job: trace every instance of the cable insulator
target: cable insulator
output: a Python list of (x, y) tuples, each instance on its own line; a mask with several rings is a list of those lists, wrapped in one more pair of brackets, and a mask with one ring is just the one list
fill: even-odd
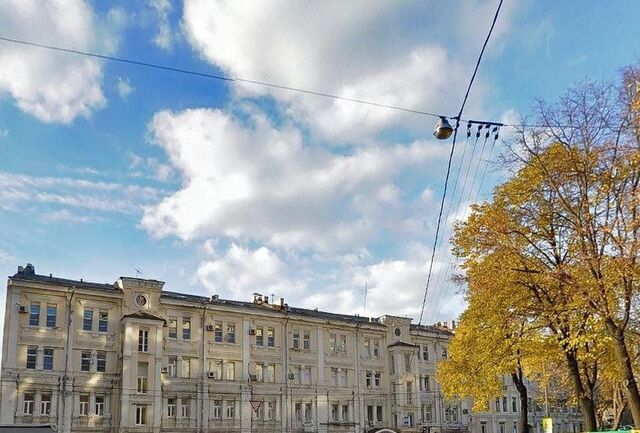
[(485, 125), (485, 126), (487, 130), (485, 134), (485, 139), (489, 138), (490, 132), (491, 132), (490, 127), (489, 125)]
[(479, 138), (481, 133), (480, 132), (483, 126), (482, 124), (479, 124), (477, 128), (476, 137), (477, 138)]

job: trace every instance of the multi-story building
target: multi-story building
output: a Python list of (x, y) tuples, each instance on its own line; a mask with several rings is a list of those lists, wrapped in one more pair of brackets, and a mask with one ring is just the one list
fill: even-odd
[[(470, 414), (470, 400), (445, 401), (435, 376), (438, 363), (447, 357), (447, 347), (453, 335), (451, 326), (414, 326), (408, 318), (387, 315), (377, 318), (337, 314), (288, 306), (282, 298), (277, 302), (255, 293), (249, 302), (183, 294), (164, 290), (161, 281), (122, 277), (113, 284), (101, 284), (37, 274), (30, 264), (8, 279), (3, 344), (0, 395), (0, 424), (53, 424), (59, 432), (207, 432), (362, 433), (385, 427), (411, 432), (445, 433), (449, 432), (512, 433), (518, 427), (519, 403), (514, 385), (505, 382), (504, 395), (497, 399), (490, 413)], [(567, 418), (562, 433), (576, 433), (577, 417)], [(540, 414), (530, 404), (532, 423), (539, 433)]]
[(461, 431), (470, 423), (469, 404), (464, 401), (444, 402), (435, 378), (438, 362), (447, 356), (447, 345), (453, 333), (440, 327), (411, 325), (411, 319), (386, 315), (376, 319), (291, 307), (255, 293), (249, 302), (181, 294), (164, 290), (160, 281), (121, 277), (113, 284), (100, 284), (36, 274), (33, 265), (27, 265), (8, 280), (2, 360), (0, 424), (55, 424), (59, 432), (176, 432), (363, 432), (382, 427), (400, 427), (404, 431)]

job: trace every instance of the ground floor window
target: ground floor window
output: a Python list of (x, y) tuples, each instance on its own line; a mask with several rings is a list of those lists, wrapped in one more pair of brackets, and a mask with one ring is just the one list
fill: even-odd
[(147, 407), (142, 405), (138, 405), (137, 407), (136, 405), (135, 418), (135, 425), (142, 426), (146, 425)]

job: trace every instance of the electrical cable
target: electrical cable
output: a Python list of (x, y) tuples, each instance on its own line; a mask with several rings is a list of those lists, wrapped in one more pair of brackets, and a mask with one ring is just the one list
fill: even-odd
[(454, 129), (451, 150), (449, 157), (443, 190), (442, 198), (437, 222), (432, 253), (423, 300), (420, 317), (418, 325), (422, 323), (429, 285), (431, 279), (435, 254), (438, 242), (438, 237), (447, 189), (451, 166), (452, 159), (455, 148), (455, 144), (460, 120), (478, 70), (484, 53), (491, 35), (493, 31), (504, 0), (500, 0), (497, 8), (489, 31), (486, 37), (479, 55), (462, 103), (456, 119), (456, 125)]

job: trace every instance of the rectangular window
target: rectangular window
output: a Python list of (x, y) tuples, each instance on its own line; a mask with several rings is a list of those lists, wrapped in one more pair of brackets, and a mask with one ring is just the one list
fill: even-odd
[(377, 389), (378, 388), (381, 386), (381, 372), (377, 371), (374, 376), (374, 385)]
[(190, 378), (191, 368), (191, 358), (187, 358), (183, 357), (181, 361), (181, 377), (184, 378)]
[(221, 360), (212, 360), (214, 361), (210, 361), (210, 371), (214, 373), (214, 379), (218, 379), (218, 380), (222, 379), (222, 369), (223, 365)]
[(147, 422), (146, 418), (147, 414), (147, 410), (146, 406), (142, 405), (138, 405), (136, 406), (135, 415), (135, 425), (140, 426), (145, 426)]
[(304, 412), (304, 417), (306, 422), (310, 422), (313, 420), (312, 415), (312, 404), (310, 403), (305, 403), (304, 406), (305, 407)]
[(235, 344), (235, 324), (233, 323), (228, 323), (227, 326), (227, 343), (230, 343)]
[(105, 399), (104, 395), (96, 395), (95, 398), (95, 415), (98, 416), (104, 416), (105, 410)]
[(346, 369), (339, 369), (338, 372), (338, 382), (339, 386), (347, 386), (348, 384), (348, 374)]
[(41, 393), (41, 401), (40, 414), (43, 415), (49, 415), (51, 412), (51, 394), (47, 393), (43, 393), (42, 395)]
[(191, 319), (187, 319), (185, 318), (183, 319), (182, 328), (182, 338), (185, 340), (190, 340), (191, 338)]
[(501, 422), (499, 425), (499, 432), (501, 433), (505, 433), (505, 426), (504, 422)]
[(231, 418), (231, 419), (235, 418), (235, 401), (231, 400), (225, 402), (226, 414), (226, 418)]
[(255, 331), (255, 342), (256, 346), (262, 346), (264, 345), (264, 341), (263, 330), (262, 328), (256, 328)]
[(344, 404), (341, 407), (341, 411), (340, 416), (342, 421), (349, 421), (349, 406)]
[(484, 422), (481, 422), (481, 433), (487, 433), (487, 427), (486, 422), (482, 421)]
[(371, 371), (366, 371), (365, 376), (366, 381), (365, 379), (366, 386), (367, 388), (371, 388), (373, 385), (373, 372)]
[(54, 350), (53, 348), (45, 347), (43, 350), (43, 370), (45, 370), (49, 371), (53, 370), (54, 358)]
[(46, 325), (48, 328), (52, 328), (56, 327), (57, 311), (57, 305), (55, 304), (47, 304), (47, 312)]
[(337, 351), (339, 352), (346, 353), (346, 335), (340, 335), (339, 337)]
[(383, 421), (383, 407), (381, 406), (376, 406), (376, 410), (377, 418), (376, 416), (377, 421)]
[(395, 357), (396, 356), (392, 355), (390, 357), (390, 372), (392, 375), (396, 373), (395, 362)]
[(214, 400), (213, 405), (213, 418), (217, 419), (222, 418), (222, 400)]
[(96, 371), (99, 372), (106, 372), (107, 354), (105, 351), (99, 351), (97, 352), (97, 356)]
[(148, 388), (148, 362), (138, 362), (137, 375), (137, 393), (146, 393)]
[(429, 392), (431, 391), (431, 387), (430, 385), (431, 381), (430, 380), (430, 376), (426, 375), (423, 379), (424, 383), (424, 390)]
[(106, 310), (99, 310), (99, 314), (98, 331), (101, 332), (108, 332), (108, 311)]
[(34, 394), (30, 393), (26, 394), (24, 394), (23, 407), (23, 414), (28, 415), (33, 415), (34, 413), (34, 409), (35, 401)]
[(411, 370), (412, 359), (411, 358), (411, 354), (406, 354), (404, 355), (405, 363), (405, 370), (406, 372), (410, 372)]
[(267, 366), (266, 364), (265, 382), (275, 382), (275, 365), (273, 364), (268, 364)]
[(141, 352), (148, 352), (148, 347), (149, 331), (147, 330), (141, 330), (143, 329), (139, 330), (138, 347), (138, 351)]
[(217, 322), (215, 323), (214, 332), (214, 341), (218, 343), (222, 343), (223, 341), (223, 326), (222, 322)]
[(91, 331), (92, 330), (93, 320), (93, 310), (91, 309), (84, 309), (83, 320), (83, 330), (87, 331)]
[(407, 382), (406, 385), (406, 400), (408, 405), (411, 405), (412, 403), (412, 382)]
[(500, 411), (500, 399), (498, 398), (496, 398), (495, 403), (495, 408), (497, 413), (501, 412)]
[(300, 403), (295, 403), (294, 415), (296, 420), (301, 421), (302, 419), (302, 404)]
[(85, 372), (89, 372), (90, 371), (91, 361), (91, 351), (81, 351), (81, 371)]
[(79, 414), (82, 416), (86, 416), (88, 415), (89, 405), (89, 394), (80, 394), (79, 399)]
[(40, 304), (38, 303), (32, 303), (30, 306), (29, 325), (32, 326), (39, 326), (40, 322)]
[(291, 346), (295, 349), (299, 349), (300, 347), (300, 332), (298, 329), (294, 329), (293, 333), (292, 342), (293, 346)]
[(516, 397), (512, 397), (512, 412), (517, 412), (517, 399)]
[(37, 357), (37, 346), (28, 346), (27, 349), (27, 353), (26, 368), (29, 369), (36, 369)]
[(255, 373), (256, 371), (256, 381), (261, 382), (265, 381), (264, 380), (264, 366), (260, 364), (256, 364)]
[(311, 338), (310, 331), (303, 331), (303, 349), (306, 350), (310, 350), (311, 348)]
[(336, 368), (332, 368), (332, 383), (334, 386), (338, 386), (339, 382), (338, 375), (338, 369)]
[(507, 397), (503, 395), (502, 404), (503, 402), (502, 407), (503, 412), (507, 412), (508, 411), (507, 404)]
[(168, 398), (167, 403), (167, 417), (172, 418), (176, 417), (176, 398)]
[(177, 338), (177, 320), (175, 319), (170, 319), (169, 322), (168, 337), (171, 338)]
[(329, 350), (332, 352), (336, 352), (337, 348), (336, 343), (337, 345), (337, 338), (336, 334), (330, 334), (329, 339)]
[(337, 404), (332, 404), (331, 407), (331, 420), (334, 421), (338, 421), (339, 419), (339, 405)]
[(311, 384), (311, 375), (312, 375), (311, 371), (311, 367), (307, 367), (303, 369), (302, 370), (302, 384), (307, 384), (307, 385)]
[(368, 405), (367, 408), (367, 413), (366, 417), (367, 421), (369, 421), (373, 422), (374, 420), (374, 406), (370, 405)]
[(266, 418), (267, 420), (271, 420), (275, 419), (275, 411), (276, 403), (273, 401), (268, 401), (267, 403)]
[(189, 418), (190, 416), (191, 400), (187, 398), (182, 398), (181, 403), (181, 417), (184, 418)]
[(428, 361), (429, 359), (429, 354), (428, 345), (427, 347), (426, 345), (422, 347), (422, 357), (423, 361)]
[(428, 423), (432, 422), (432, 416), (433, 408), (431, 403), (423, 405), (423, 418), (424, 422)]
[(169, 377), (176, 377), (177, 371), (177, 356), (169, 356), (168, 359), (167, 373)]
[(442, 351), (442, 359), (447, 359), (448, 355), (447, 348), (443, 348)]
[(232, 362), (227, 362), (226, 365), (226, 380), (231, 381), (235, 380), (235, 364)]
[(379, 358), (380, 354), (380, 345), (379, 341), (375, 340), (373, 342), (373, 357), (375, 358)]
[(364, 341), (364, 353), (363, 353), (365, 357), (371, 357), (372, 353), (371, 352), (371, 339), (367, 338), (365, 338)]
[(275, 345), (275, 332), (274, 328), (267, 328), (267, 346), (270, 347), (274, 347)]

